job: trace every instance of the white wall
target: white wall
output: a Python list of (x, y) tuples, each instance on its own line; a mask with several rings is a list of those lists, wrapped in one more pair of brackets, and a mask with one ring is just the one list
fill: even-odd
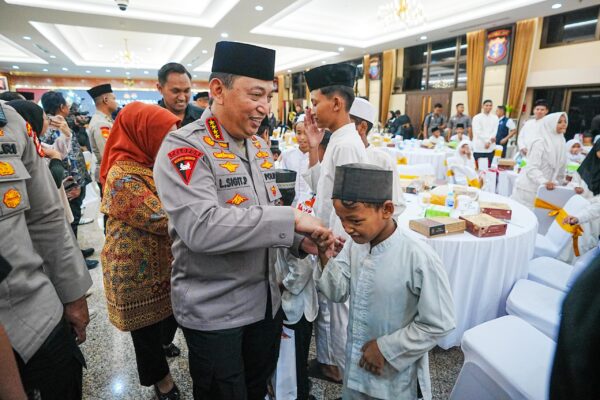
[(406, 98), (406, 94), (393, 94), (392, 96), (391, 94), (389, 109), (391, 111), (400, 110), (403, 115), (405, 112)]
[(469, 114), (468, 113), (469, 106), (468, 105), (468, 97), (467, 92), (468, 91), (465, 90), (461, 91), (453, 91), (452, 95), (452, 99), (451, 110), (449, 110), (449, 114), (450, 116), (455, 114), (456, 112), (456, 105), (459, 103), (463, 103), (465, 108), (465, 113)]

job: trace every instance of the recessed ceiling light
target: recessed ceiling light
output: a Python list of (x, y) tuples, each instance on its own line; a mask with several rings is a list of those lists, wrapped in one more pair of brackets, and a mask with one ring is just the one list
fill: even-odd
[(346, 49), (343, 47), (339, 47), (338, 50), (340, 52), (342, 52)]
[(13, 65), (12, 68), (15, 69), (19, 69), (21, 68), (17, 65)]
[(63, 70), (61, 71), (68, 71), (68, 68), (64, 67), (60, 68)]
[(47, 68), (43, 68), (42, 71), (44, 72), (48, 72), (48, 69)]
[(126, 71), (126, 75), (130, 75), (130, 72), (128, 71)]
[(193, 78), (197, 78), (197, 75), (193, 75)]
[(188, 63), (187, 66), (190, 67), (192, 66), (192, 63)]
[(31, 40), (31, 37), (27, 36), (26, 36), (21, 37), (25, 40)]
[(322, 64), (326, 64), (327, 63), (324, 59), (322, 62)]
[(293, 71), (290, 69), (288, 69), (287, 72), (290, 73)]
[(224, 32), (222, 34), (221, 32), (221, 37), (224, 38), (228, 38), (229, 34), (228, 36), (228, 33)]
[(103, 44), (98, 44), (99, 49), (100, 48), (103, 48)]
[(562, 4), (560, 3), (556, 3), (551, 6), (553, 10), (554, 9), (558, 9), (562, 7)]
[(112, 71), (109, 69), (104, 70), (108, 73), (109, 73)]
[(48, 56), (52, 59), (56, 59), (56, 57), (57, 56), (53, 55)]
[(424, 35), (420, 37), (420, 40), (427, 40), (427, 36), (425, 35)]
[(84, 71), (88, 74), (89, 74), (92, 72), (89, 70)]
[(209, 52), (206, 50), (202, 50), (202, 54), (206, 54)]
[(152, 48), (148, 47), (147, 50), (148, 51), (152, 51)]
[(146, 74), (149, 74), (149, 71), (145, 71), (142, 73)]
[(262, 6), (258, 5), (255, 7), (256, 12), (257, 11), (263, 11), (264, 9)]

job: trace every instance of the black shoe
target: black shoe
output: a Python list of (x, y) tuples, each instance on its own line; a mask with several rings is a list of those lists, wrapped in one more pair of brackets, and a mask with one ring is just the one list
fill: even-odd
[(99, 263), (99, 261), (95, 260), (87, 260), (86, 258), (85, 262), (88, 270), (91, 270), (97, 267)]
[(170, 357), (170, 358), (179, 356), (181, 353), (180, 349), (172, 343), (168, 344), (170, 345), (164, 346), (163, 345), (163, 350), (166, 356), (166, 357)]
[(83, 249), (81, 250), (84, 257), (84, 258), (88, 258), (89, 257), (93, 254), (94, 254), (95, 250), (94, 248), (86, 248), (88, 249)]
[(179, 390), (175, 384), (174, 384), (172, 389), (167, 393), (161, 393), (156, 385), (154, 385), (154, 388), (156, 396), (158, 400), (179, 400), (180, 398), (180, 394)]

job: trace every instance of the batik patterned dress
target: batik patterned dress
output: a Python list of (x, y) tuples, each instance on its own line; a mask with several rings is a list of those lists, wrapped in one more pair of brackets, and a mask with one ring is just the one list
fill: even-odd
[(134, 162), (126, 161), (117, 161), (110, 169), (105, 183), (101, 211), (108, 216), (106, 231), (106, 239), (102, 254), (103, 278), (110, 322), (122, 331), (135, 330), (159, 322), (172, 314), (170, 295), (170, 283), (172, 258), (170, 241), (167, 230), (168, 220), (157, 194), (151, 169)]

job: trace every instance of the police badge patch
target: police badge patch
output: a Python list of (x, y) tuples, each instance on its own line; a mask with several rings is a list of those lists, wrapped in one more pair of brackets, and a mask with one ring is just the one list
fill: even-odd
[(178, 148), (168, 153), (168, 156), (176, 170), (186, 185), (188, 185), (190, 181), (198, 159), (205, 154), (200, 151), (193, 148)]

